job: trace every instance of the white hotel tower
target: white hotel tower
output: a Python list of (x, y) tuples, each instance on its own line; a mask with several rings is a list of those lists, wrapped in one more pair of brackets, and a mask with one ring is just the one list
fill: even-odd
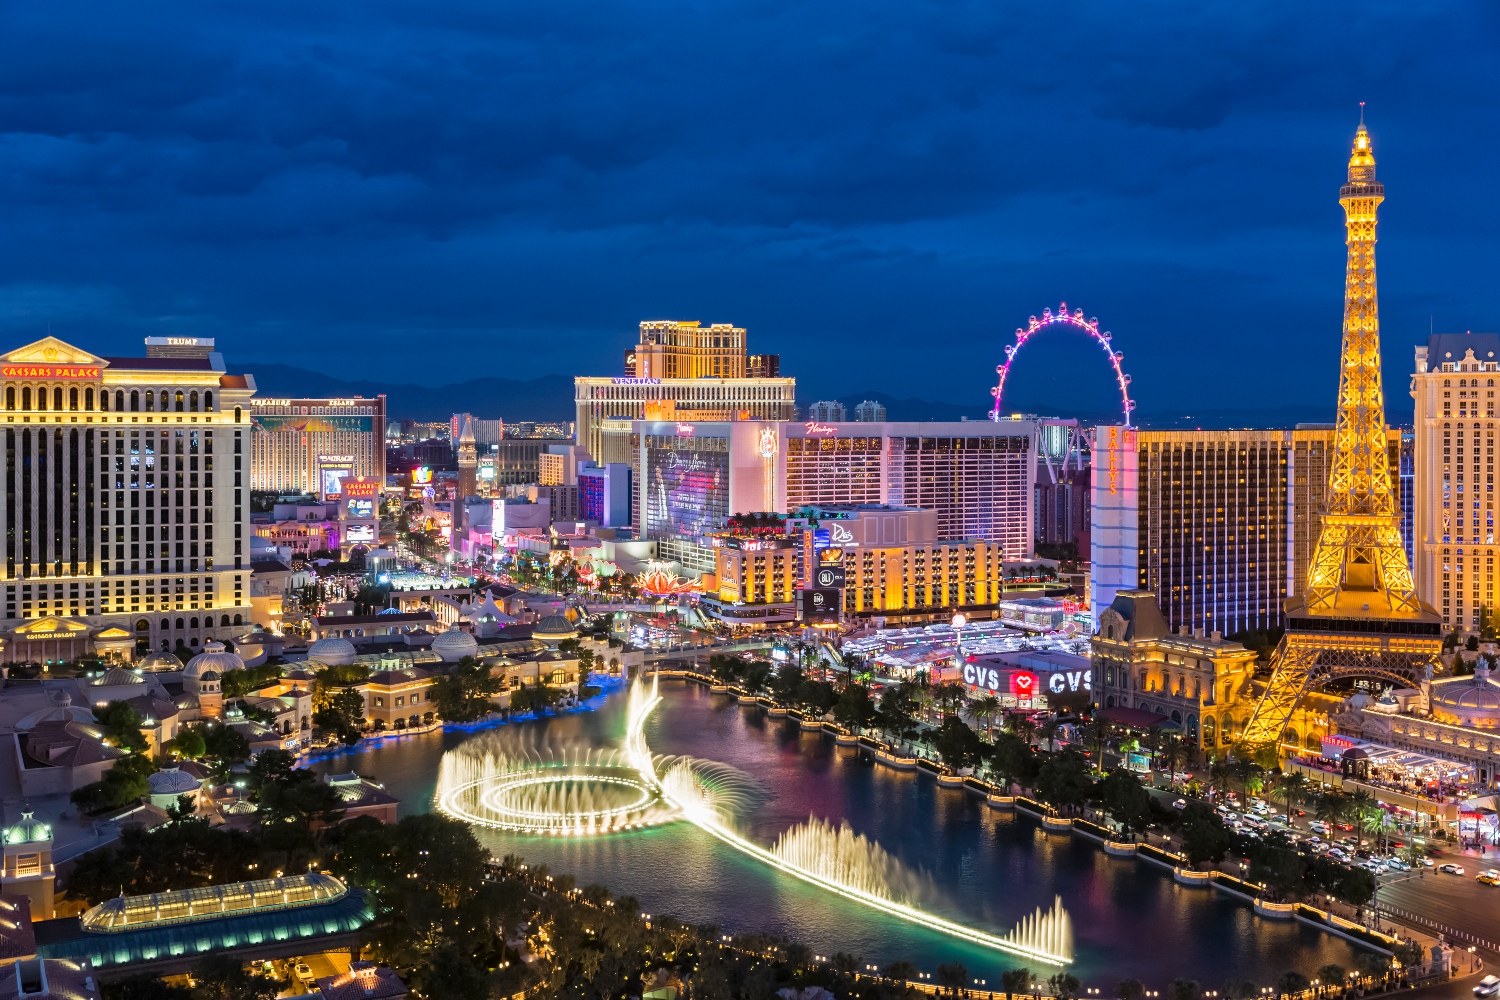
[(100, 357), (50, 337), (6, 353), (0, 362), (4, 407), (4, 503), (0, 510), (5, 542), (3, 661), (63, 660), (98, 651), (132, 657), (139, 651), (184, 645), (201, 648), (209, 639), (237, 636), (249, 624), (246, 456), (254, 378), (228, 373), (211, 340), (152, 338), (145, 357)]

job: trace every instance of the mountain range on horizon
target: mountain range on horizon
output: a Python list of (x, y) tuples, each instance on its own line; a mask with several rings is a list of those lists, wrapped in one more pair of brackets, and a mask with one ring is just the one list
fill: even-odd
[[(261, 396), (299, 398), (332, 398), (386, 394), (388, 419), (443, 420), (455, 412), (470, 412), (481, 418), (516, 421), (563, 421), (575, 419), (572, 379), (554, 374), (528, 380), (482, 377), (437, 387), (403, 383), (384, 383), (366, 379), (345, 380), (316, 371), (280, 364), (249, 365)], [(1189, 411), (1175, 410), (1137, 411), (1133, 423), (1148, 429), (1227, 428), (1265, 429), (1291, 427), (1299, 423), (1332, 422), (1332, 404), (1321, 406), (1302, 405), (1273, 407), (1257, 410), (1231, 409)], [(837, 397), (850, 411), (864, 399), (883, 403), (890, 421), (979, 421), (987, 418), (985, 406), (900, 397), (876, 389)], [(1011, 412), (1057, 415), (1045, 402), (1021, 399), (1006, 405)], [(1086, 424), (1119, 423), (1119, 411), (1066, 413)], [(798, 400), (803, 407), (814, 400)]]

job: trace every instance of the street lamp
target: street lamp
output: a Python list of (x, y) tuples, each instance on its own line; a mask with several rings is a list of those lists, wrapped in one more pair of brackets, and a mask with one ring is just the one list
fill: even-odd
[(956, 613), (951, 620), (951, 624), (955, 631), (956, 637), (956, 663), (961, 669), (963, 664), (963, 660), (961, 636), (961, 630), (963, 626), (967, 624), (966, 616), (961, 613)]

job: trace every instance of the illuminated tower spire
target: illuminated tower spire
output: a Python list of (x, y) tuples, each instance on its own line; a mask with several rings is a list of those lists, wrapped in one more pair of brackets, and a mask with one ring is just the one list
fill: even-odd
[(1412, 614), (1420, 611), (1402, 539), (1389, 468), (1381, 368), (1375, 258), (1377, 209), (1384, 199), (1383, 185), (1376, 180), (1372, 143), (1361, 114), (1348, 165), (1348, 181), (1339, 191), (1346, 219), (1347, 256), (1340, 380), (1334, 448), (1322, 532), (1306, 581), (1307, 611), (1317, 615), (1349, 610), (1338, 605), (1358, 601), (1353, 607), (1378, 614)]

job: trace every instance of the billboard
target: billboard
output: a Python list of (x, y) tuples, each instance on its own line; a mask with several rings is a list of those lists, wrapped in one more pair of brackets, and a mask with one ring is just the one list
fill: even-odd
[(347, 480), (343, 483), (343, 495), (347, 498), (374, 498), (378, 496), (380, 485), (379, 480), (367, 479)]
[(845, 585), (845, 572), (842, 564), (823, 564), (814, 569), (813, 580), (815, 587), (821, 589), (842, 589)]
[(646, 499), (645, 524), (648, 538), (686, 538), (699, 539), (722, 526), (728, 514), (729, 456), (727, 450), (690, 450), (686, 448), (653, 448), (648, 452), (649, 482)]
[(797, 590), (797, 608), (799, 620), (806, 622), (836, 622), (840, 619), (842, 591), (837, 590), (813, 589)]
[(267, 432), (292, 431), (301, 433), (360, 432), (373, 432), (373, 417), (350, 415), (292, 415), (252, 414), (251, 420), (254, 430)]
[(375, 542), (376, 538), (375, 526), (370, 524), (351, 524), (344, 527), (344, 541), (351, 544)]
[(332, 499), (341, 495), (343, 480), (352, 474), (352, 470), (347, 467), (338, 467), (320, 466), (320, 486), (322, 495), (326, 499)]
[(348, 515), (350, 519), (371, 519), (375, 516), (374, 511), (374, 501), (370, 499), (349, 499), (348, 504)]

